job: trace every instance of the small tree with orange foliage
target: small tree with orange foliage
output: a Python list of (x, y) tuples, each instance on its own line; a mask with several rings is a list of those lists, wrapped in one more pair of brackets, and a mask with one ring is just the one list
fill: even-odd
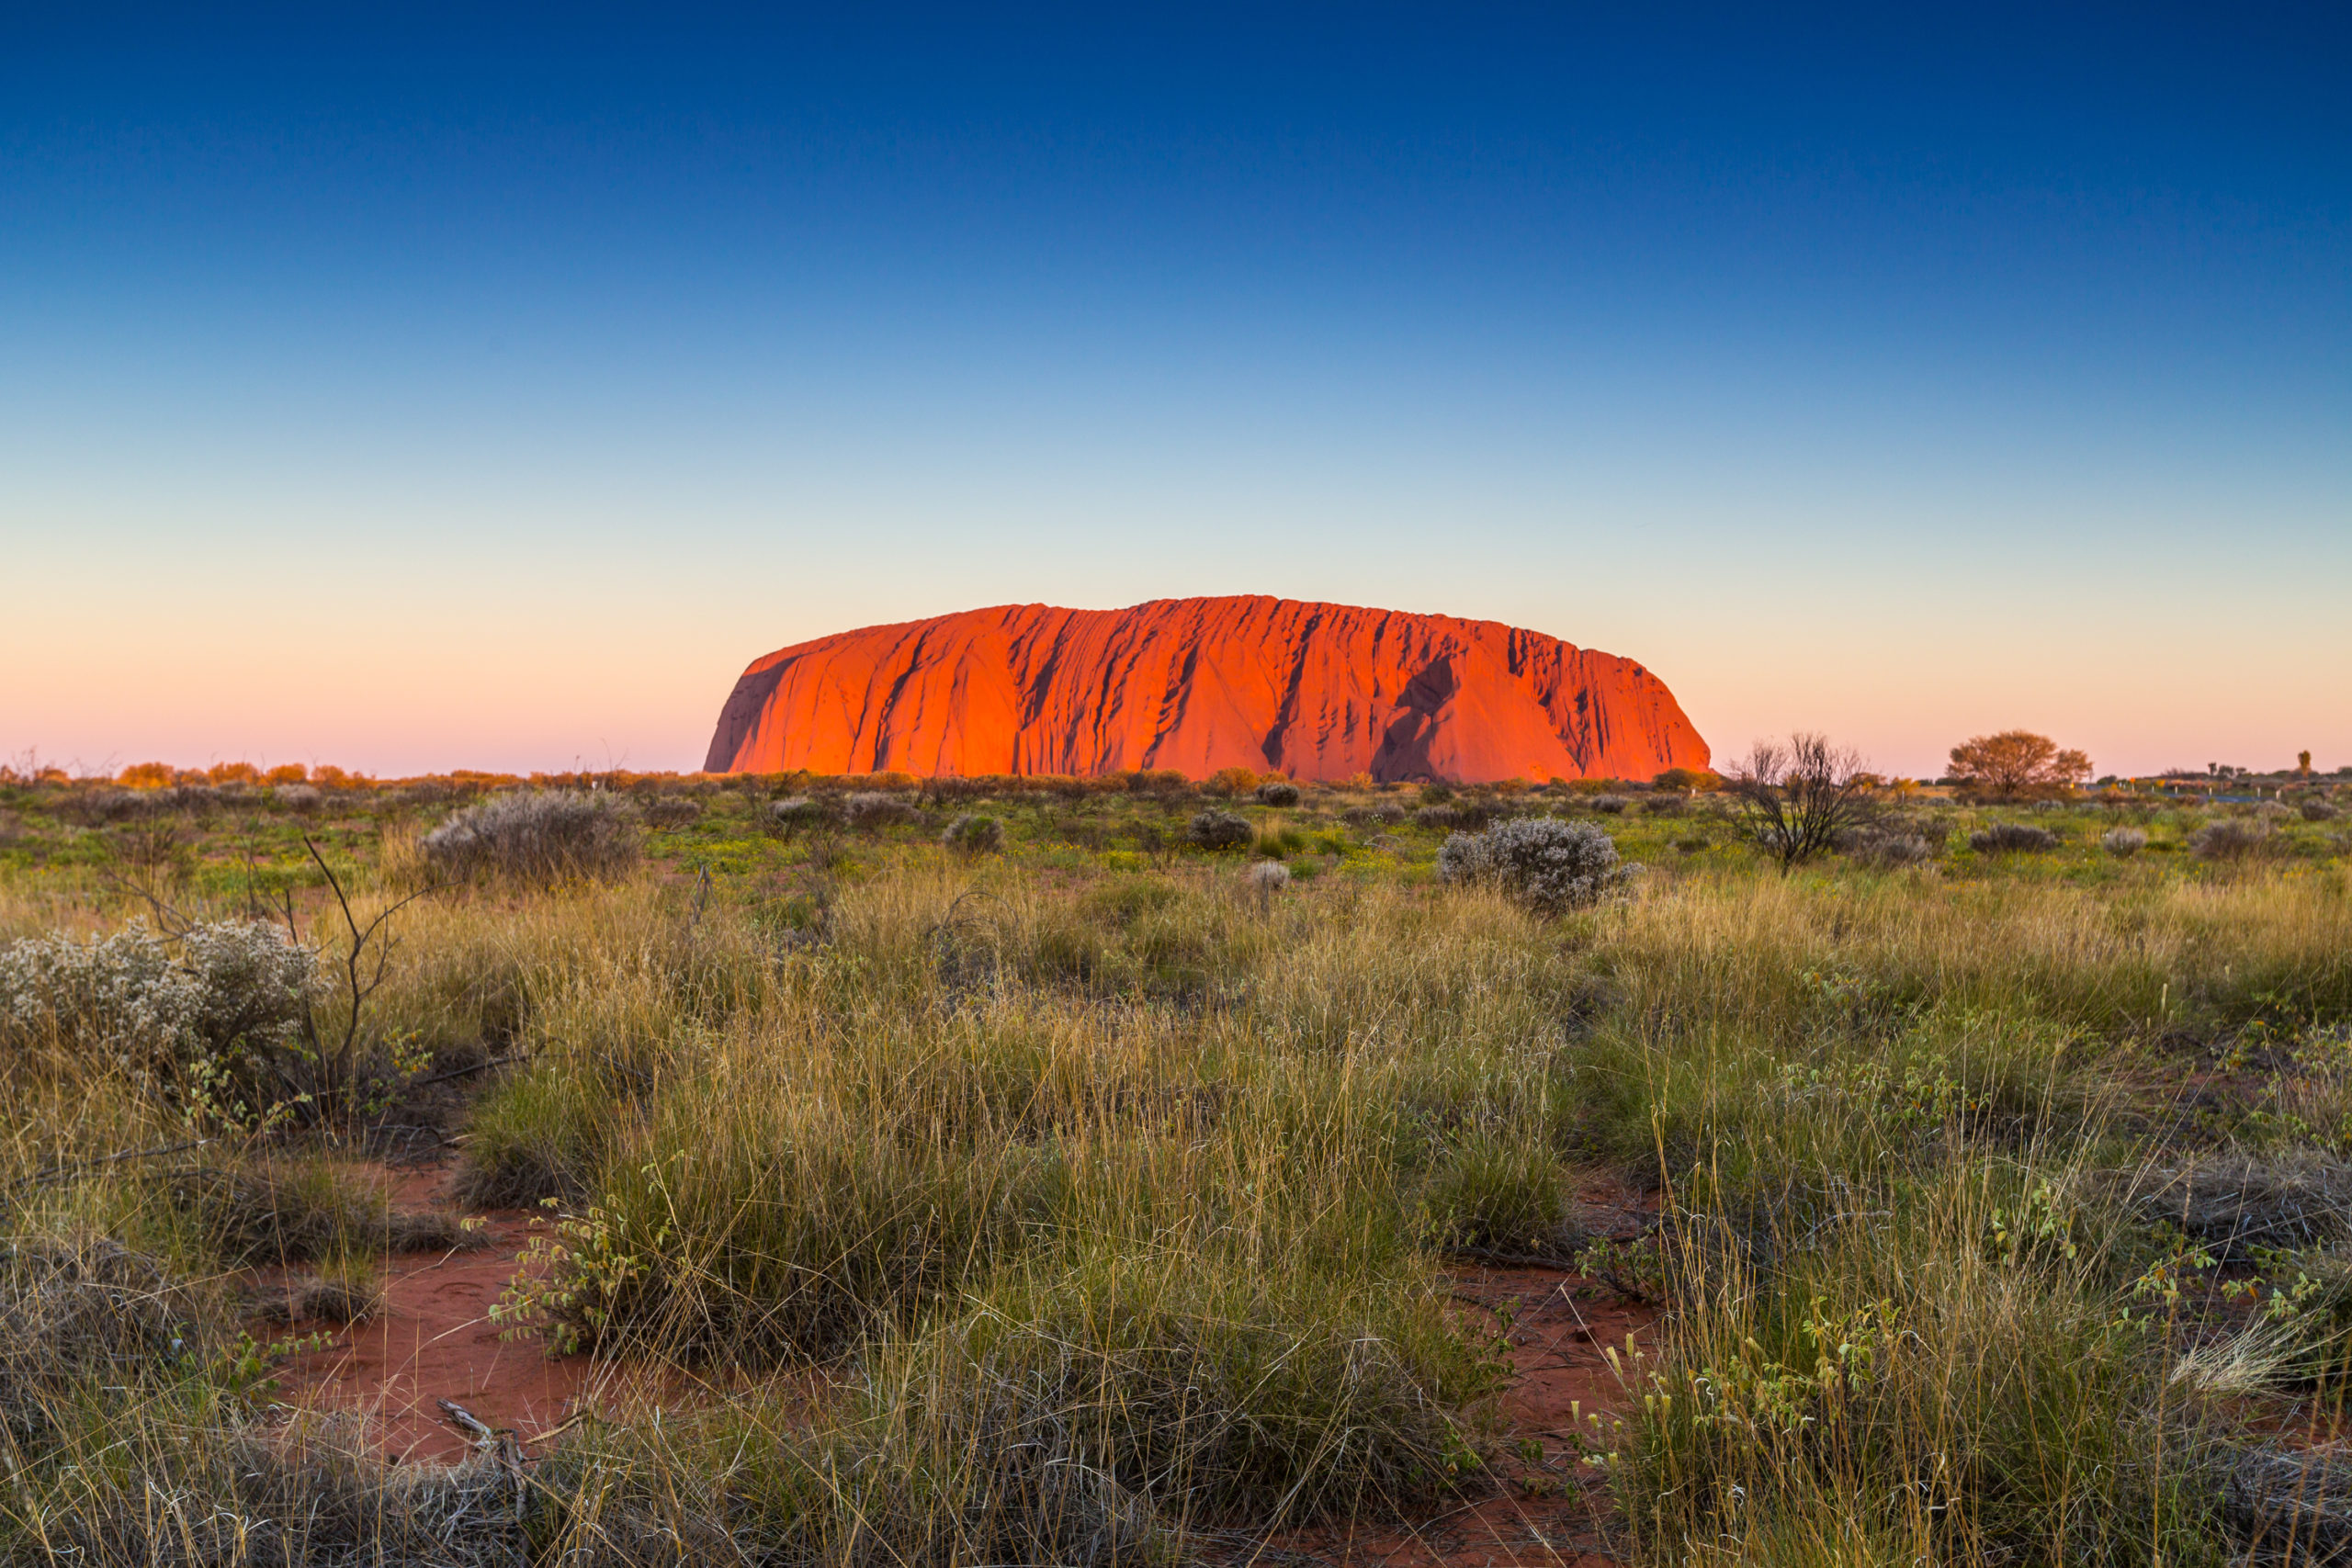
[(2086, 752), (2060, 749), (2052, 739), (2020, 729), (1973, 738), (1950, 750), (1951, 777), (1970, 794), (2003, 798), (2012, 798), (2068, 793), (2088, 778), (2093, 767)]
[(117, 783), (129, 788), (150, 789), (167, 787), (175, 783), (176, 772), (170, 764), (159, 761), (150, 761), (131, 765), (123, 769), (117, 778)]
[(1203, 784), (1204, 792), (1216, 796), (1231, 797), (1254, 792), (1261, 777), (1256, 771), (1244, 767), (1235, 766), (1218, 770)]

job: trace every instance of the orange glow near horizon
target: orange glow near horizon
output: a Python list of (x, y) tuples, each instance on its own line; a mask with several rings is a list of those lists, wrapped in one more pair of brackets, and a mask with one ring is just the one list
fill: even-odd
[[(468, 626), (455, 616), (420, 626), (396, 593), (338, 616), (306, 610), (265, 626), (156, 611), (100, 630), (72, 608), (36, 604), (0, 630), (0, 760), (38, 756), (74, 773), (109, 774), (150, 758), (188, 767), (329, 763), (385, 777), (452, 772), (690, 771), (700, 765), (722, 704), (744, 665), (773, 648), (932, 607), (872, 594), (827, 605), (760, 603), (755, 583), (708, 609), (656, 615), (611, 592)], [(2289, 617), (2263, 638), (2270, 652), (2257, 679), (2234, 661), (2135, 647), (2108, 627), (2061, 624), (2027, 641), (1991, 637), (1974, 649), (1898, 637), (1883, 615), (1850, 638), (1822, 628), (1776, 635), (1770, 624), (1708, 619), (1712, 606), (1611, 603), (1547, 609), (1532, 595), (1439, 606), (1531, 627), (1638, 660), (1665, 681), (1724, 767), (1761, 736), (1816, 728), (1856, 745), (1887, 773), (1937, 777), (1951, 746), (1972, 735), (2024, 727), (2089, 751), (2098, 773), (2136, 775), (2220, 761), (2265, 770), (2288, 767), (2306, 749), (2323, 773), (2352, 762), (2352, 676), (2326, 621)]]

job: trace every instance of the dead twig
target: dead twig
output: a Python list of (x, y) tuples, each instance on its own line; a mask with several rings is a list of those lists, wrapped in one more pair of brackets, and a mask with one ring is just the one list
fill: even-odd
[(147, 902), (164, 933), (175, 940), (185, 939), (198, 923), (166, 900), (149, 884), (126, 874), (117, 865), (100, 865), (97, 874), (101, 886), (118, 897), (128, 895)]
[(464, 1077), (524, 1059), (520, 1055), (508, 1055), (436, 1073), (411, 1080), (407, 1087), (413, 1089), (425, 1087)]
[[(305, 1004), (304, 1032), (319, 1062), (323, 1097), (331, 1106), (342, 1104), (347, 1093), (367, 1000), (387, 977), (390, 954), (396, 943), (387, 936), (380, 943), (376, 941), (392, 917), (410, 904), (440, 889), (443, 884), (431, 884), (389, 905), (364, 926), (356, 919), (346, 892), (315, 841), (305, 832), (301, 841), (324, 877), (345, 923), (349, 942), (342, 957), (348, 1004), (340, 1043), (331, 1052), (322, 1045), (314, 1020)], [(292, 901), (290, 894), (286, 898), (286, 915), (290, 933), (296, 934)], [(367, 950), (376, 942), (371, 967)]]
[(217, 1140), (198, 1138), (147, 1149), (125, 1151), (52, 1166), (18, 1179), (7, 1190), (12, 1190), (73, 1173), (140, 1159), (158, 1157), (208, 1145)]
[(1577, 1273), (1572, 1258), (1556, 1255), (1519, 1253), (1472, 1246), (1449, 1246), (1445, 1250), (1448, 1256), (1487, 1266), (1538, 1269), (1570, 1274)]

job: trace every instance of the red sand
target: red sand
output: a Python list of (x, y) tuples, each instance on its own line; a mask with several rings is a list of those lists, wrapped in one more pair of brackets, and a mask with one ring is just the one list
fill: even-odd
[[(1456, 1300), (1476, 1331), (1503, 1333), (1515, 1378), (1504, 1400), (1498, 1487), (1467, 1504), (1404, 1529), (1292, 1532), (1268, 1543), (1283, 1552), (1394, 1568), (1466, 1568), (1472, 1564), (1576, 1564), (1614, 1562), (1610, 1540), (1611, 1502), (1600, 1472), (1578, 1462), (1585, 1445), (1605, 1438), (1576, 1416), (1610, 1417), (1623, 1409), (1628, 1393), (1607, 1353), (1649, 1347), (1658, 1311), (1623, 1302), (1575, 1276), (1545, 1268), (1471, 1269), (1457, 1277)], [(294, 1358), (279, 1371), (279, 1399), (291, 1405), (376, 1411), (385, 1451), (405, 1461), (448, 1461), (464, 1456), (470, 1443), (442, 1418), (435, 1402), (450, 1398), (494, 1428), (514, 1429), (526, 1443), (559, 1426), (613, 1382), (611, 1368), (592, 1375), (589, 1357), (547, 1358), (536, 1339), (505, 1340), (487, 1315), (515, 1270), (532, 1230), (529, 1213), (509, 1210), (487, 1214), (491, 1247), (390, 1259), (385, 1309), (373, 1320), (340, 1332), (330, 1348)], [(386, 1172), (395, 1204), (411, 1209), (435, 1205), (444, 1172)], [(1519, 1451), (1525, 1441), (1541, 1450), (1532, 1461)]]
[[(488, 1315), (515, 1271), (531, 1233), (529, 1213), (506, 1210), (484, 1215), (490, 1246), (444, 1254), (410, 1254), (387, 1259), (385, 1308), (368, 1321), (336, 1331), (314, 1324), (255, 1333), (255, 1338), (324, 1331), (335, 1336), (329, 1348), (293, 1358), (277, 1373), (281, 1402), (311, 1407), (377, 1411), (386, 1452), (404, 1459), (449, 1460), (462, 1456), (470, 1445), (438, 1413), (436, 1400), (452, 1399), (494, 1428), (513, 1428), (526, 1441), (566, 1420), (590, 1378), (589, 1357), (548, 1358), (536, 1337), (506, 1340)], [(435, 1206), (443, 1171), (388, 1174), (395, 1204), (410, 1209)]]
[(721, 714), (705, 766), (711, 772), (956, 774), (1097, 774), (1138, 769), (1175, 769), (1198, 778), (1232, 765), (1312, 781), (1443, 779), (1649, 778), (1669, 767), (1705, 768), (1711, 753), (1662, 681), (1638, 663), (1497, 623), (1250, 596), (1154, 602), (1116, 612), (1011, 605), (838, 634), (770, 653), (745, 671)]
[[(1544, 1269), (1497, 1268), (1472, 1270), (1458, 1278), (1457, 1301), (1489, 1333), (1505, 1322), (1494, 1310), (1508, 1307), (1508, 1351), (1516, 1377), (1503, 1402), (1504, 1430), (1496, 1466), (1500, 1483), (1495, 1491), (1405, 1529), (1385, 1527), (1351, 1532), (1306, 1531), (1277, 1540), (1277, 1547), (1350, 1563), (1375, 1563), (1386, 1568), (1465, 1568), (1506, 1564), (1596, 1564), (1621, 1561), (1611, 1547), (1613, 1504), (1601, 1472), (1582, 1462), (1578, 1438), (1589, 1446), (1600, 1437), (1576, 1416), (1601, 1416), (1605, 1424), (1624, 1407), (1628, 1392), (1605, 1353), (1612, 1348), (1632, 1374), (1627, 1341), (1648, 1350), (1659, 1314), (1655, 1307), (1627, 1303), (1572, 1275)], [(1542, 1456), (1531, 1462), (1517, 1452), (1522, 1441), (1537, 1444)]]

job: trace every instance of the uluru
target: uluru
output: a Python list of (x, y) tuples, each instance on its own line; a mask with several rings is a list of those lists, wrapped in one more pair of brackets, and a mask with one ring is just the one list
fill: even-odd
[(1369, 774), (1374, 781), (1647, 778), (1669, 768), (1706, 768), (1711, 752), (1664, 682), (1640, 663), (1500, 623), (1258, 596), (1162, 600), (1107, 612), (1012, 604), (848, 631), (786, 647), (752, 662), (719, 714), (706, 771), (759, 773), (1093, 775), (1148, 768), (1200, 777), (1234, 765), (1316, 783)]

